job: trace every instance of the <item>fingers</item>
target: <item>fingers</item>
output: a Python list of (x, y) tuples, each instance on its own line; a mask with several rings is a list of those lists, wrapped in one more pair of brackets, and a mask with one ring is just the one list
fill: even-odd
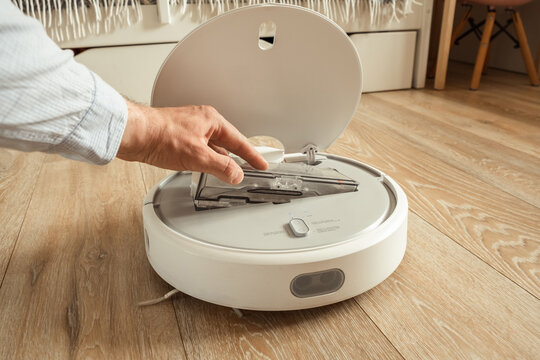
[(216, 152), (223, 155), (229, 155), (228, 151), (223, 148), (212, 143), (209, 143), (208, 146), (209, 146)]
[[(124, 159), (142, 161), (159, 167), (181, 171), (186, 170), (200, 171), (212, 174), (223, 181), (234, 184), (241, 182), (243, 178), (243, 171), (235, 161), (231, 159), (227, 150), (233, 152), (244, 159), (257, 169), (265, 169), (269, 166), (264, 159), (249, 143), (243, 135), (211, 106), (192, 106), (176, 108), (148, 108), (139, 106), (142, 110), (138, 112), (131, 109), (129, 116), (133, 118), (139, 115), (146, 121), (140, 123), (146, 126), (141, 130), (136, 126), (131, 132), (126, 126), (125, 136), (126, 140), (118, 154)], [(136, 134), (138, 142), (133, 143), (131, 133)]]
[(213, 175), (222, 181), (233, 184), (239, 184), (243, 179), (243, 172), (240, 167), (230, 156), (213, 151), (207, 148), (206, 152), (200, 156), (200, 160), (198, 162), (197, 171), (205, 172)]
[(220, 126), (211, 137), (211, 141), (215, 144), (228, 150), (241, 157), (257, 169), (265, 170), (269, 167), (267, 163), (263, 158), (240, 132), (220, 115), (222, 121), (221, 122)]

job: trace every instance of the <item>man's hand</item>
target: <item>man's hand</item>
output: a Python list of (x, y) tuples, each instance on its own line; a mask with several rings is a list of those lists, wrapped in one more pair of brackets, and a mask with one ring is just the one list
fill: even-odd
[(244, 159), (257, 169), (265, 170), (268, 165), (261, 155), (251, 146), (245, 137), (231, 124), (227, 121), (211, 106), (191, 106), (172, 108), (151, 108), (126, 100), (128, 108), (128, 119), (117, 156), (118, 158), (129, 161), (138, 161), (164, 168), (178, 171), (189, 170), (209, 173), (228, 183), (237, 184), (243, 180), (243, 172), (238, 164), (228, 156), (228, 150)]

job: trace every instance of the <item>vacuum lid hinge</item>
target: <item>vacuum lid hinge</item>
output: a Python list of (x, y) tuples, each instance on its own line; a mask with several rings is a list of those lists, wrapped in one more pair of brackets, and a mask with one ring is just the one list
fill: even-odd
[(316, 162), (316, 154), (318, 151), (318, 147), (312, 144), (307, 144), (302, 150), (302, 152), (306, 154), (307, 158), (307, 163), (310, 165), (314, 165)]

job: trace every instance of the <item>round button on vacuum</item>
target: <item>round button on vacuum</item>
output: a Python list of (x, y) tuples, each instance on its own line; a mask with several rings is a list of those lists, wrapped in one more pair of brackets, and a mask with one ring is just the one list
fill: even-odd
[(296, 237), (303, 237), (307, 236), (310, 230), (306, 223), (301, 219), (299, 218), (294, 218), (290, 220), (289, 225), (289, 226), (293, 233)]

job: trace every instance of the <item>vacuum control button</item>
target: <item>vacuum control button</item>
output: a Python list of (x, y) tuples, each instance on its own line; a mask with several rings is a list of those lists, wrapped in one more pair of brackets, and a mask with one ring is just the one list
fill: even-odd
[(303, 237), (307, 236), (310, 230), (306, 223), (301, 219), (297, 218), (290, 219), (289, 226), (293, 233), (296, 237)]

